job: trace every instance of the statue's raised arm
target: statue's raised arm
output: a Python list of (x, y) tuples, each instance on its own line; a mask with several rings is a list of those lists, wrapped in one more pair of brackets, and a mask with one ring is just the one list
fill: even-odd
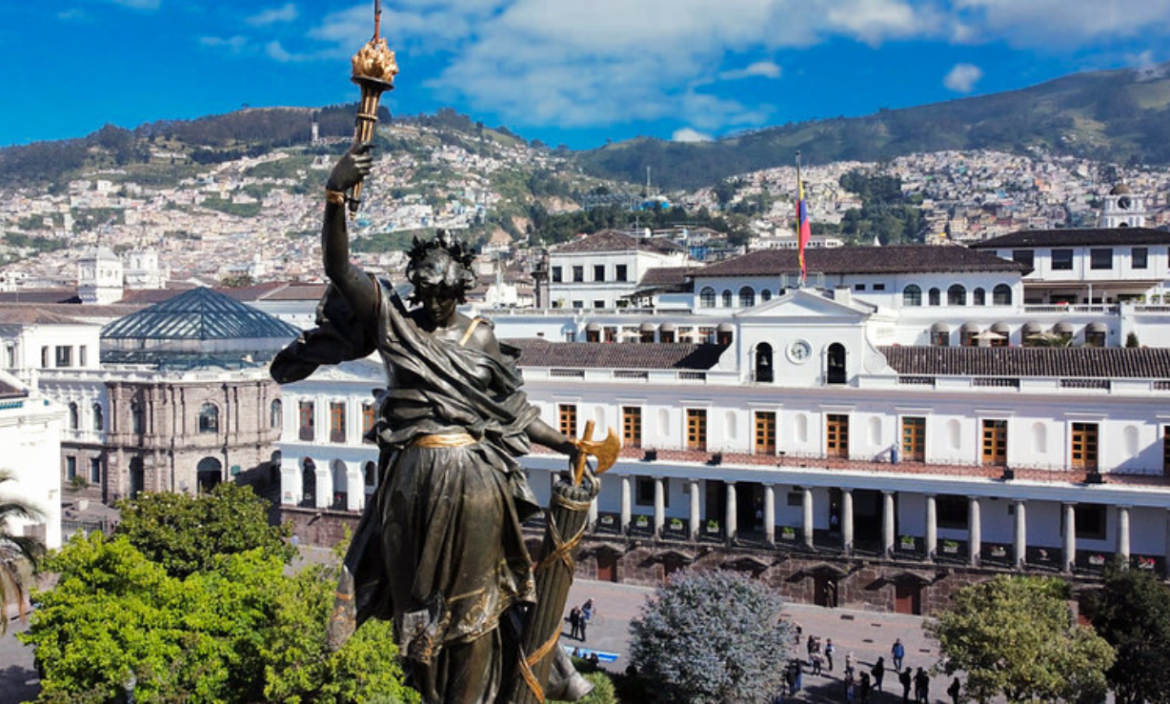
[(364, 180), (371, 170), (373, 161), (370, 142), (354, 144), (335, 165), (326, 184), (326, 203), (322, 235), (322, 247), (325, 272), (330, 281), (345, 298), (354, 314), (362, 319), (369, 319), (375, 314), (378, 292), (376, 282), (359, 267), (350, 262), (347, 227), (345, 213), (346, 193)]

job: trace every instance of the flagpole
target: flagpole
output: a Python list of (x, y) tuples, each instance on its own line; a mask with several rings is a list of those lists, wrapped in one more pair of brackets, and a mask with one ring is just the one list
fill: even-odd
[(804, 200), (803, 186), (801, 174), (801, 151), (796, 149), (795, 158), (796, 162), (797, 192), (796, 225), (798, 244), (798, 257), (801, 269), (800, 282), (800, 288), (804, 288), (806, 284), (806, 268), (804, 258), (805, 243), (803, 237), (803, 220), (805, 216), (804, 209), (805, 209)]

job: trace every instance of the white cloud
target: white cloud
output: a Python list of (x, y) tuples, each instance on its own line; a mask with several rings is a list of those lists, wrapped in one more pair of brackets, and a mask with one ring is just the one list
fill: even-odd
[(672, 135), (672, 140), (677, 142), (688, 143), (709, 142), (713, 140), (712, 136), (708, 134), (700, 132), (691, 128), (682, 128), (675, 131)]
[(159, 8), (162, 0), (109, 0), (115, 4), (133, 9), (144, 10), (154, 10)]
[(1075, 47), (1090, 43), (1137, 36), (1164, 36), (1170, 33), (1170, 0), (955, 0), (955, 12), (968, 22), (981, 26), (983, 34), (990, 38), (1005, 38), (1017, 45)]
[(780, 77), (782, 73), (782, 67), (771, 61), (759, 61), (753, 63), (742, 69), (738, 69), (726, 71), (720, 74), (720, 78), (724, 80), (735, 80), (752, 77), (759, 77), (772, 79), (776, 79)]
[(969, 93), (974, 89), (975, 85), (984, 75), (982, 69), (972, 64), (966, 63), (958, 63), (946, 75), (943, 82), (945, 87), (952, 91), (960, 93)]
[(237, 35), (229, 38), (224, 38), (212, 36), (199, 37), (199, 43), (204, 46), (212, 48), (221, 48), (226, 49), (234, 53), (239, 53), (247, 46), (248, 40), (242, 36)]
[(299, 15), (297, 6), (290, 2), (278, 8), (273, 8), (262, 11), (252, 16), (248, 17), (245, 21), (249, 24), (256, 26), (263, 26), (278, 23), (283, 23), (295, 21)]

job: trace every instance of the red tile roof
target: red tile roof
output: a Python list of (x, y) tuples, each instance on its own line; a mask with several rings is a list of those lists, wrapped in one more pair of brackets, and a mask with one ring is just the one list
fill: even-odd
[(1149, 228), (1086, 228), (1080, 229), (1030, 230), (1019, 231), (968, 245), (973, 249), (990, 249), (1013, 248), (1090, 246), (1149, 245), (1170, 245), (1170, 232)]
[[(806, 250), (805, 254), (808, 271), (831, 275), (946, 272), (1022, 272), (1028, 269), (1022, 265), (990, 254), (956, 246), (906, 245), (908, 246), (818, 248)], [(798, 250), (792, 249), (769, 249), (757, 251), (710, 265), (694, 273), (694, 277), (778, 276), (787, 273), (799, 272)]]
[(1098, 348), (952, 347), (887, 346), (880, 349), (889, 363), (899, 374), (918, 376), (990, 376), (1013, 377), (1112, 378), (1170, 379), (1170, 348)]

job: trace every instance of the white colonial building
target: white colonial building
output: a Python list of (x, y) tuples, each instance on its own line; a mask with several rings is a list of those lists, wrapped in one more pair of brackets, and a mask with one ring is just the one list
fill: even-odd
[(608, 309), (626, 305), (646, 272), (653, 268), (683, 266), (689, 261), (686, 250), (669, 239), (661, 237), (636, 237), (613, 230), (606, 230), (558, 247), (549, 252), (549, 288), (552, 307), (583, 309)]
[(18, 499), (35, 508), (40, 514), (32, 519), (10, 519), (16, 523), (7, 527), (12, 534), (35, 537), (50, 549), (60, 548), (62, 543), (61, 508), (61, 484), (59, 471), (60, 441), (65, 414), (61, 406), (50, 401), (33, 387), (0, 370), (0, 446), (4, 449), (0, 464), (0, 471), (10, 472), (14, 480), (0, 485), (0, 500)]

